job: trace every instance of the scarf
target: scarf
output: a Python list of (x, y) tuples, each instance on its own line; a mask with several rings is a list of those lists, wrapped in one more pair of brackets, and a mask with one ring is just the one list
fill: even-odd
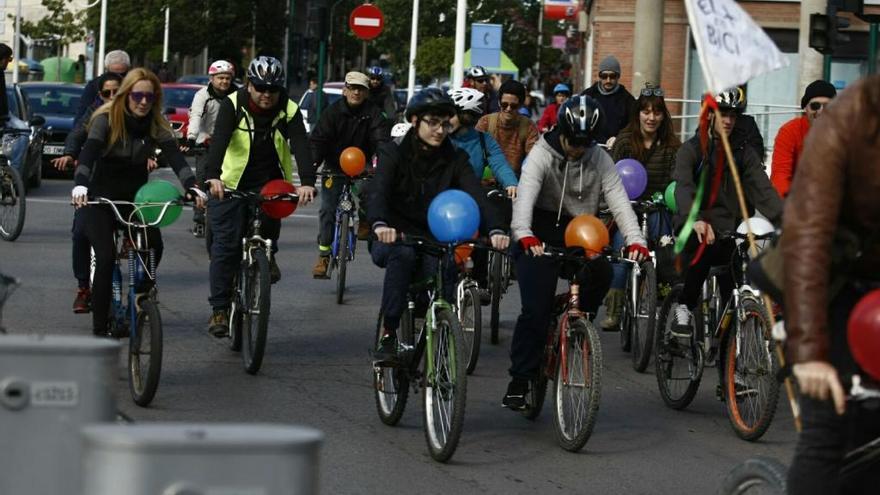
[(597, 83), (597, 88), (600, 94), (604, 96), (608, 96), (614, 94), (619, 91), (620, 87), (621, 87), (619, 82), (617, 83), (613, 89), (609, 91), (604, 91), (603, 86), (600, 81), (600, 83)]
[(126, 129), (132, 137), (140, 139), (148, 136), (150, 133), (152, 121), (152, 109), (145, 117), (137, 117), (128, 113), (127, 110), (124, 114), (124, 118)]

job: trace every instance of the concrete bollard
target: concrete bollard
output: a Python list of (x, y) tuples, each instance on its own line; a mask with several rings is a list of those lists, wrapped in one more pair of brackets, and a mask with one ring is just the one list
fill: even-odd
[(221, 424), (153, 423), (133, 425), (97, 425), (84, 428), (85, 454), (83, 461), (83, 494), (96, 495), (241, 495), (308, 495), (318, 493), (318, 456), (323, 434), (311, 428), (271, 424)]
[(51, 494), (72, 493), (81, 483), (82, 425), (113, 421), (115, 417), (114, 385), (119, 346), (117, 342), (89, 337), (12, 335), (0, 337), (0, 482), (0, 494)]

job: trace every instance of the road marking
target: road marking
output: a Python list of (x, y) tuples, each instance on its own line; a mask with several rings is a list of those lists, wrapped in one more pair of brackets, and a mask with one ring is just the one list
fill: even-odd
[[(39, 203), (54, 204), (62, 204), (66, 205), (71, 206), (69, 200), (65, 200), (44, 198), (27, 198), (27, 202)], [(302, 213), (299, 213), (292, 215), (292, 218), (308, 218), (315, 219), (319, 218), (319, 215)], [(183, 208), (191, 211), (192, 207), (184, 204)]]

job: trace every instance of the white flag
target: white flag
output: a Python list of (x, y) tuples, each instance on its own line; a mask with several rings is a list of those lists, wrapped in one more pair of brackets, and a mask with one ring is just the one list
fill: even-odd
[(685, 0), (689, 23), (694, 37), (704, 77), (709, 90), (716, 94), (728, 88), (742, 84), (754, 77), (788, 65), (788, 61), (761, 27), (733, 0)]

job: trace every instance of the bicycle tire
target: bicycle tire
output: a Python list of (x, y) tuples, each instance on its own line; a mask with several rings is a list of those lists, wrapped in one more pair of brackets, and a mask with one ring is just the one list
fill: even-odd
[(342, 214), (341, 225), (339, 231), (339, 241), (336, 259), (337, 265), (336, 304), (342, 304), (343, 302), (346, 280), (346, 274), (349, 251), (350, 234), (349, 236), (350, 216), (349, 212)]
[(764, 457), (759, 457), (744, 461), (736, 466), (727, 475), (722, 482), (722, 486), (719, 492), (720, 495), (746, 495), (756, 493), (767, 495), (785, 495), (787, 491), (787, 467), (776, 459)]
[[(585, 319), (578, 318), (564, 323), (560, 330), (568, 333), (566, 345), (560, 347), (560, 355), (556, 367), (556, 376), (553, 390), (554, 422), (558, 444), (564, 449), (573, 452), (580, 451), (588, 440), (596, 423), (601, 395), (603, 360), (601, 344), (596, 328)], [(565, 405), (568, 399), (586, 405), (573, 407)]]
[(472, 374), (476, 366), (479, 356), (481, 340), (482, 321), (480, 296), (477, 287), (470, 287), (464, 290), (463, 298), (458, 309), (460, 325), (462, 330), (463, 342), (467, 359), (466, 370), (467, 374)]
[(141, 300), (134, 332), (129, 339), (129, 387), (132, 398), (138, 406), (145, 407), (149, 405), (155, 396), (159, 384), (162, 363), (163, 341), (161, 316), (158, 308), (154, 300), (147, 298)]
[(490, 343), (496, 346), (499, 342), (500, 310), (500, 304), (502, 296), (503, 272), (503, 255), (495, 252), (490, 252), (489, 282), (490, 298)]
[(638, 292), (638, 305), (634, 313), (632, 339), (632, 361), (634, 370), (640, 373), (645, 371), (649, 363), (653, 346), (656, 321), (657, 297), (657, 287), (656, 270), (651, 260), (643, 263)]
[[(374, 390), (377, 412), (381, 421), (386, 425), (393, 426), (399, 422), (405, 410), (409, 393), (410, 381), (408, 370), (400, 367), (374, 367)], [(401, 318), (397, 333), (398, 341), (409, 346), (413, 346), (413, 317), (410, 309), (406, 308)], [(383, 316), (381, 311), (377, 323), (376, 337), (375, 341), (377, 346), (383, 334)]]
[(431, 457), (440, 462), (447, 462), (455, 452), (463, 429), (467, 389), (466, 367), (463, 359), (464, 353), (461, 328), (456, 315), (447, 309), (441, 309), (436, 312), (435, 330), (429, 345), (434, 348), (425, 351), (425, 371), (429, 369), (429, 360), (433, 357), (434, 376), (426, 376), (424, 399), (424, 427), (426, 440)]
[(24, 224), (26, 213), (26, 191), (24, 183), (18, 171), (10, 165), (0, 165), (0, 238), (10, 242), (15, 241), (20, 235)]
[(244, 302), (247, 308), (242, 314), (243, 321), (242, 330), (242, 354), (245, 371), (250, 374), (256, 374), (260, 369), (264, 355), (267, 337), (271, 292), (268, 257), (261, 247), (252, 250), (252, 262), (248, 268), (246, 282), (244, 286)]
[[(631, 275), (628, 271), (623, 296), (623, 303), (621, 304), (620, 315), (618, 324), (619, 330), (619, 336), (621, 349), (625, 352), (631, 351), (632, 341), (633, 322), (634, 320), (633, 315), (635, 310), (632, 306), (630, 295), (632, 291)], [(609, 309), (606, 305), (606, 312)]]
[(234, 352), (240, 352), (242, 348), (242, 310), (244, 287), (242, 283), (245, 279), (247, 268), (243, 263), (238, 272), (234, 277), (233, 282), (233, 293), (229, 316), (229, 348)]
[[(670, 334), (670, 325), (674, 317), (673, 309), (683, 288), (682, 284), (677, 284), (665, 298), (658, 317), (659, 326), (655, 332), (654, 346), (655, 364), (655, 373), (661, 398), (668, 407), (678, 410), (685, 408), (691, 403), (698, 389), (702, 377), (703, 365), (703, 355), (700, 346), (692, 344), (688, 348), (684, 348)], [(686, 368), (687, 374), (680, 377), (672, 375), (675, 369), (676, 357), (685, 362), (679, 364), (679, 370), (683, 364)], [(673, 389), (673, 383), (685, 381), (684, 390)]]
[[(741, 302), (741, 311), (745, 319), (732, 327), (726, 339), (724, 370), (724, 381), (725, 403), (730, 423), (737, 436), (748, 441), (754, 441), (760, 438), (769, 427), (776, 412), (779, 395), (779, 383), (776, 378), (779, 367), (775, 351), (775, 342), (771, 335), (770, 318), (764, 305), (751, 298), (743, 298)], [(756, 325), (749, 325), (753, 320)]]

